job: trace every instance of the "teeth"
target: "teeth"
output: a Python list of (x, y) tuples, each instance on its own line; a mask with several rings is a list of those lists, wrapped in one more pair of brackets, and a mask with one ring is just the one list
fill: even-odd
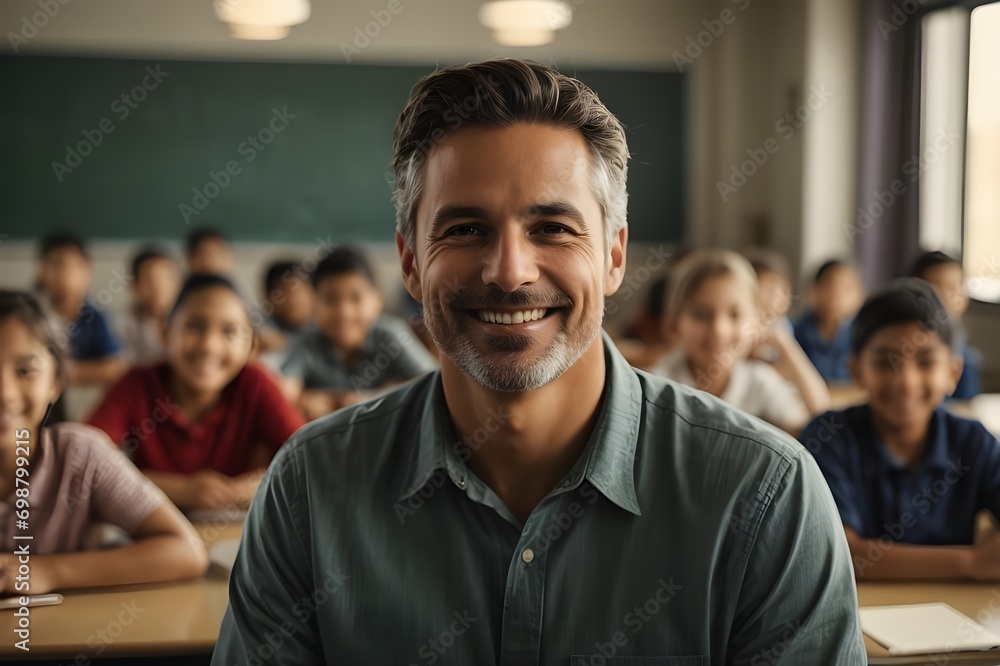
[(507, 312), (479, 311), (478, 314), (481, 320), (492, 323), (505, 324), (519, 324), (537, 320), (542, 318), (547, 314), (547, 309), (533, 309), (511, 313)]

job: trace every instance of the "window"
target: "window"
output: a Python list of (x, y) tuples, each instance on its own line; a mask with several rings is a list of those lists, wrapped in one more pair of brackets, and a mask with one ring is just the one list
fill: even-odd
[(920, 151), (909, 164), (913, 175), (919, 174), (920, 245), (926, 249), (937, 249), (963, 258), (969, 295), (976, 300), (1000, 302), (1000, 68), (1000, 1), (971, 8), (965, 3), (926, 13), (922, 22)]

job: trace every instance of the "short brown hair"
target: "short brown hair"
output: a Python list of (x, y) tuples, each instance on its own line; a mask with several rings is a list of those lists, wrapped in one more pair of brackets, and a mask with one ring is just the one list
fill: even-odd
[(409, 247), (413, 247), (415, 232), (415, 211), (420, 197), (425, 159), (436, 144), (461, 127), (506, 127), (518, 122), (546, 124), (580, 131), (589, 146), (593, 160), (594, 193), (602, 208), (608, 245), (612, 236), (627, 225), (627, 194), (626, 185), (628, 150), (624, 127), (591, 89), (581, 82), (540, 64), (511, 59), (498, 59), (439, 70), (417, 82), (395, 125), (393, 166), (395, 178), (394, 200), (396, 208), (397, 229)]

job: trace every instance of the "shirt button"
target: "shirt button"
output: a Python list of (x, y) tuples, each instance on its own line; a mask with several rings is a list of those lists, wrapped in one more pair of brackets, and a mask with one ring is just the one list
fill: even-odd
[(529, 564), (534, 560), (534, 554), (531, 548), (525, 548), (521, 554), (521, 558), (524, 563)]
[(461, 489), (465, 489), (467, 484), (464, 478), (462, 478), (457, 481), (457, 486)]

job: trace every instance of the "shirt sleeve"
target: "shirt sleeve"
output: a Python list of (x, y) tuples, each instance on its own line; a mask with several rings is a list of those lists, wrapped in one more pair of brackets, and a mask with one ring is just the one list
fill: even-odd
[(265, 370), (253, 365), (247, 368), (257, 385), (255, 393), (256, 403), (252, 409), (255, 419), (255, 434), (258, 439), (268, 445), (275, 451), (297, 430), (305, 424), (304, 419), (295, 407), (291, 404)]
[(974, 469), (980, 476), (978, 480), (978, 504), (977, 511), (984, 508), (990, 511), (995, 517), (1000, 518), (1000, 440), (978, 421), (975, 425), (977, 433), (976, 437), (969, 437), (974, 443), (970, 442), (969, 450), (973, 447), (979, 449), (974, 457), (964, 461), (961, 457), (955, 461), (958, 474), (966, 474), (970, 469)]
[(137, 390), (133, 372), (129, 372), (122, 377), (108, 390), (103, 399), (87, 421), (88, 425), (103, 431), (113, 443), (119, 446), (126, 444), (131, 426), (129, 407)]
[(109, 523), (119, 526), (132, 535), (156, 509), (167, 501), (162, 492), (140, 473), (124, 454), (105, 445), (103, 434), (96, 433), (90, 451), (90, 462), (95, 468), (93, 479), (91, 507), (96, 521)]
[[(436, 369), (438, 365), (435, 359), (425, 347), (419, 337), (413, 333), (408, 324), (399, 320), (388, 320), (382, 333), (382, 343), (380, 347), (386, 351), (392, 360), (387, 372), (387, 380), (405, 380)], [(398, 350), (398, 355), (391, 354), (394, 349)]]
[(772, 500), (764, 511), (749, 558), (729, 645), (732, 664), (744, 666), (767, 662), (776, 666), (810, 664), (865, 665), (867, 659), (858, 619), (857, 595), (848, 547), (831, 496), (813, 459), (804, 452), (792, 460), (778, 483)]
[(854, 484), (848, 453), (848, 445), (838, 433), (847, 429), (846, 418), (842, 412), (827, 412), (811, 422), (804, 428), (799, 437), (800, 441), (812, 454), (833, 497), (843, 524), (855, 530), (859, 535), (866, 537), (863, 518), (863, 508), (860, 503), (861, 494)]
[(309, 516), (301, 449), (287, 446), (269, 468), (248, 512), (237, 557), (229, 580), (229, 606), (223, 619), (212, 661), (212, 666), (248, 666), (264, 663), (278, 665), (320, 664), (325, 663), (314, 607), (309, 604), (315, 590), (309, 531), (300, 523)]

